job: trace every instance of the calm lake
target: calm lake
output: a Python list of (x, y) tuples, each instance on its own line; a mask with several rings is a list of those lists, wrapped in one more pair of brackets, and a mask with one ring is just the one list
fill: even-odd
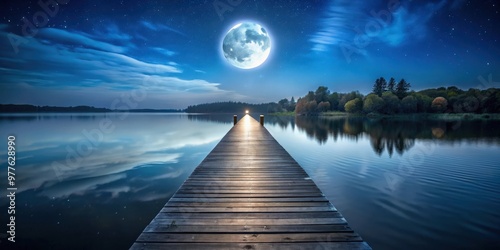
[[(194, 169), (232, 127), (232, 115), (142, 114), (24, 114), (0, 116), (0, 134), (4, 144), (0, 149), (2, 168), (0, 210), (3, 228), (0, 232), (0, 249), (8, 249), (14, 246), (20, 249), (128, 249), (142, 231)], [(267, 116), (265, 126), (277, 140), (304, 168), (324, 193), (344, 216), (352, 227), (375, 249), (500, 249), (500, 121), (444, 121), (335, 118), (275, 117)], [(7, 138), (10, 134), (16, 136), (16, 244), (6, 244), (8, 216), (7, 184)]]

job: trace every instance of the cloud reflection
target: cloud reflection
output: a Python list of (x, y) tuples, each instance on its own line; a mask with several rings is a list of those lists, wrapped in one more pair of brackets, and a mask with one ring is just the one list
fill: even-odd
[(167, 179), (181, 179), (191, 171), (228, 130), (230, 126), (199, 120), (189, 120), (186, 115), (154, 115), (132, 114), (123, 121), (115, 120), (116, 130), (105, 135), (101, 143), (79, 163), (63, 170), (59, 180), (52, 167), (54, 161), (65, 164), (69, 149), (75, 149), (77, 144), (86, 139), (80, 131), (96, 128), (104, 115), (86, 115), (88, 119), (75, 119), (71, 116), (59, 116), (48, 119), (44, 117), (29, 121), (22, 121), (0, 119), (0, 126), (5, 133), (17, 134), (18, 152), (19, 156), (18, 182), (23, 184), (18, 186), (18, 193), (30, 190), (39, 190), (38, 195), (54, 198), (64, 198), (74, 195), (108, 195), (111, 199), (126, 193), (137, 200), (150, 200), (172, 195), (166, 192), (161, 193), (149, 187), (156, 184), (163, 185)]

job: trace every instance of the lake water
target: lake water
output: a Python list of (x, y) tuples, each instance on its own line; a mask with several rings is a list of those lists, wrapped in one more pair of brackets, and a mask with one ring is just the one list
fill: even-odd
[[(500, 249), (500, 121), (478, 121), (454, 122), (415, 120), (377, 120), (336, 118), (266, 117), (266, 127), (277, 140), (303, 167), (356, 231), (375, 249), (455, 249), (459, 248)], [(5, 146), (0, 146), (2, 170), (0, 184), (2, 197), (0, 201), (1, 225), (7, 225), (7, 135), (16, 136), (16, 245), (6, 244), (7, 227), (0, 231), (0, 249), (7, 249), (13, 246), (24, 249), (127, 249), (183, 182), (232, 126), (232, 115), (147, 114), (123, 114), (57, 114), (0, 116), (0, 130)]]

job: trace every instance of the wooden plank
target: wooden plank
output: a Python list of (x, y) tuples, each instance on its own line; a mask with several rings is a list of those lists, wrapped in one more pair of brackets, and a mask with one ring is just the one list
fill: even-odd
[(276, 141), (264, 127), (247, 115), (237, 125), (233, 127), (205, 159), (200, 164), (145, 229), (131, 249), (311, 249), (371, 249), (348, 225), (347, 222), (295, 160)]
[(281, 194), (279, 193), (288, 194), (293, 193), (316, 192), (322, 192), (318, 188), (312, 187), (301, 189), (277, 189), (265, 188), (267, 189), (259, 188), (240, 188), (228, 189), (216, 187), (208, 187), (205, 189), (201, 190), (193, 188), (187, 188), (183, 187), (177, 191), (177, 194), (190, 193), (237, 193), (241, 194), (246, 193), (252, 194), (253, 193), (272, 193)]
[(251, 176), (231, 177), (204, 177), (194, 176), (188, 179), (189, 182), (210, 182), (227, 181), (246, 182), (239, 185), (243, 184), (250, 183), (248, 182), (254, 183), (258, 181), (265, 182), (274, 182), (272, 181), (281, 182), (285, 181), (290, 182), (295, 182), (303, 180), (306, 176), (284, 177), (282, 176), (278, 177), (256, 176)]
[(270, 219), (241, 219), (237, 218), (215, 219), (200, 219), (196, 218), (190, 219), (166, 219), (156, 218), (162, 214), (160, 213), (153, 221), (156, 223), (161, 223), (175, 225), (197, 225), (201, 226), (212, 225), (270, 225), (268, 226), (277, 225), (285, 225), (289, 224), (296, 225), (315, 225), (338, 224), (345, 224), (347, 223), (344, 218), (304, 218)]
[(314, 233), (286, 233), (264, 234), (259, 234), (255, 233), (249, 234), (238, 234), (234, 233), (216, 234), (203, 234), (185, 233), (181, 234), (175, 233), (142, 233), (137, 240), (137, 242), (168, 242), (185, 243), (192, 242), (215, 243), (219, 243), (228, 242), (226, 243), (241, 242), (263, 243), (272, 242), (309, 242), (328, 241), (332, 242), (343, 241), (361, 241), (361, 238), (355, 232), (341, 232), (329, 233), (318, 232)]
[(302, 185), (306, 185), (315, 186), (313, 182), (309, 180), (284, 181), (278, 181), (280, 180), (274, 181), (244, 181), (246, 182), (238, 181), (210, 181), (186, 180), (185, 185), (192, 185), (213, 186), (211, 185), (218, 186), (216, 185), (223, 186), (221, 185), (228, 186), (285, 186)]
[(251, 202), (249, 203), (256, 202), (310, 202), (325, 201), (329, 201), (324, 197), (304, 197), (282, 198), (177, 198), (177, 196), (173, 196), (170, 200), (176, 202), (219, 202), (223, 203), (240, 202)]
[(214, 178), (223, 178), (232, 177), (247, 178), (251, 177), (266, 178), (301, 178), (308, 177), (305, 172), (293, 172), (289, 171), (278, 173), (276, 171), (272, 172), (266, 172), (262, 171), (254, 170), (250, 172), (239, 171), (237, 172), (233, 170), (217, 170), (213, 170), (202, 172), (194, 172), (190, 178), (207, 178), (205, 177)]
[(346, 249), (353, 250), (367, 250), (371, 249), (366, 242), (328, 242), (323, 241), (323, 242), (292, 243), (235, 243), (231, 244), (223, 243), (136, 243), (132, 245), (131, 249), (134, 250), (148, 249), (155, 250), (167, 249), (172, 250), (218, 250), (232, 249), (253, 250), (319, 250), (317, 249), (326, 250), (342, 250)]
[[(220, 186), (211, 186), (195, 185), (189, 186), (185, 185), (180, 189), (179, 193), (209, 193), (212, 191), (219, 191), (222, 193), (249, 193), (247, 192), (254, 193), (267, 193), (271, 192), (274, 187), (277, 193), (286, 193), (286, 189), (291, 189), (290, 193), (315, 192), (319, 192), (316, 190), (316, 186), (312, 185), (283, 186), (250, 186), (246, 187), (236, 186), (226, 186), (228, 187)], [(300, 187), (304, 190), (299, 190)]]
[(309, 212), (305, 213), (301, 212), (281, 212), (277, 213), (269, 212), (232, 212), (197, 212), (193, 213), (183, 212), (178, 213), (166, 212), (168, 213), (161, 212), (157, 215), (156, 219), (173, 219), (171, 220), (180, 219), (178, 220), (187, 219), (230, 219), (284, 219), (321, 218), (341, 218), (342, 216), (337, 212), (332, 211), (320, 212)]
[(152, 232), (161, 233), (165, 232), (172, 233), (246, 233), (250, 232), (259, 234), (266, 233), (309, 233), (322, 232), (326, 233), (331, 232), (354, 232), (347, 224), (327, 225), (311, 225), (307, 226), (299, 225), (275, 225), (271, 226), (265, 225), (243, 225), (231, 226), (227, 225), (219, 226), (209, 225), (201, 227), (200, 226), (184, 225), (178, 225), (172, 226), (168, 224), (151, 223), (143, 232)]
[(245, 202), (219, 203), (199, 202), (181, 202), (169, 201), (164, 207), (178, 207), (182, 206), (201, 207), (225, 207), (229, 208), (238, 207), (317, 207), (322, 206), (327, 207), (332, 206), (328, 201), (316, 202), (251, 202), (253, 203)]
[(176, 195), (176, 198), (294, 198), (317, 197), (323, 197), (322, 193), (293, 193), (285, 194), (287, 193), (277, 194), (269, 193), (235, 194), (212, 194), (208, 193), (192, 194), (183, 194), (181, 193)]
[(246, 207), (191, 207), (193, 206), (185, 207), (172, 207), (165, 207), (159, 212), (197, 213), (208, 212), (236, 212), (234, 213), (243, 212), (276, 212), (274, 213), (283, 212), (299, 212), (306, 213), (310, 212), (333, 211), (337, 211), (332, 207), (327, 206), (313, 207), (286, 207), (282, 206), (270, 207), (256, 207), (252, 206)]

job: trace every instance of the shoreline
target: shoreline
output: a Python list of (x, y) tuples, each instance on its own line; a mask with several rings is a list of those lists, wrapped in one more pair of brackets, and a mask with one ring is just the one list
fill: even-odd
[[(341, 117), (353, 117), (373, 119), (419, 119), (442, 120), (451, 120), (449, 121), (458, 120), (500, 120), (500, 113), (486, 113), (482, 114), (468, 113), (427, 113), (405, 114), (395, 114), (391, 115), (374, 113), (364, 114), (351, 114), (344, 112), (324, 112), (309, 116), (310, 117), (332, 118)], [(268, 114), (274, 116), (299, 116), (292, 112), (284, 112), (280, 113)]]

